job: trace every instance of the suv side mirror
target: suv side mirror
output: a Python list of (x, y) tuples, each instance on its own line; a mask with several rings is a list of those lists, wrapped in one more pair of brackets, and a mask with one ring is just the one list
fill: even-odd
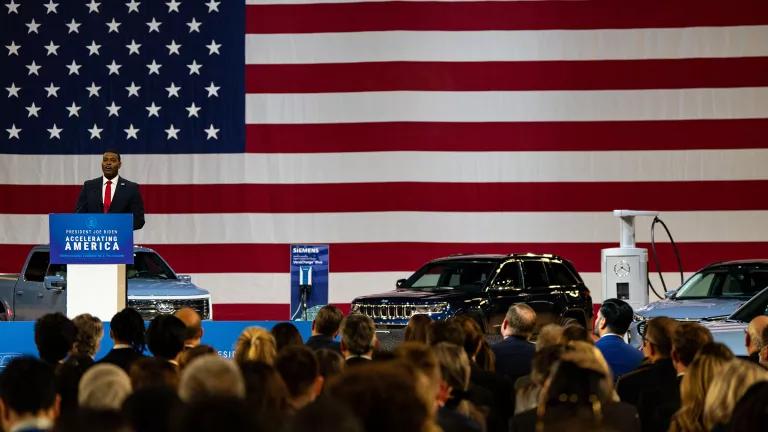
[(46, 289), (50, 290), (63, 291), (66, 287), (66, 281), (64, 277), (60, 275), (51, 275), (44, 277), (44, 285)]
[(675, 295), (676, 294), (678, 290), (676, 289), (672, 290), (670, 290), (666, 292), (665, 291), (664, 297), (667, 299), (674, 299)]
[(191, 275), (177, 275), (178, 279), (182, 282), (187, 283), (191, 283)]
[(402, 288), (407, 280), (408, 279), (400, 279), (396, 281), (396, 288)]

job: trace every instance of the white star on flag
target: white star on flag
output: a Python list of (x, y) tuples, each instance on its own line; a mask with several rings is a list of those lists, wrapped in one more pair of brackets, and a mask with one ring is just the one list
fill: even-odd
[(220, 129), (214, 128), (213, 124), (210, 124), (209, 128), (204, 130), (206, 131), (207, 137), (206, 139), (209, 140), (212, 138), (214, 139), (218, 139), (217, 135)]
[(214, 11), (219, 12), (218, 6), (220, 5), (220, 2), (212, 0), (211, 0), (207, 3), (205, 3), (208, 8), (209, 8), (208, 12), (210, 13)]
[(201, 64), (197, 64), (195, 59), (192, 63), (186, 66), (189, 68), (189, 74), (190, 76), (194, 74), (199, 75), (200, 75), (200, 69), (201, 69), (203, 65)]
[(17, 45), (16, 46), (15, 41), (11, 41), (11, 43), (12, 44), (4, 46), (9, 50), (8, 56), (14, 55), (19, 56), (19, 50), (21, 47), (21, 45)]
[(190, 105), (190, 106), (185, 108), (188, 112), (188, 118), (193, 117), (199, 118), (198, 113), (200, 111), (201, 107), (197, 107), (194, 102)]
[(93, 40), (92, 40), (91, 44), (86, 46), (86, 47), (89, 51), (89, 56), (94, 55), (100, 55), (99, 50), (102, 46), (98, 44)]
[(26, 66), (29, 71), (27, 76), (35, 74), (33, 75), (39, 76), (39, 70), (43, 67), (41, 66), (36, 64), (34, 60), (33, 60), (31, 64)]
[(139, 55), (140, 54), (139, 49), (142, 45), (137, 43), (132, 38), (131, 43), (131, 44), (125, 46), (127, 47), (129, 51), (129, 55), (135, 54)]
[(38, 118), (38, 112), (40, 111), (41, 107), (37, 107), (34, 102), (29, 106), (25, 107), (28, 112), (28, 116), (27, 117), (29, 118), (34, 116), (34, 117)]
[(170, 86), (171, 87), (166, 87), (165, 89), (168, 93), (168, 98), (174, 97), (178, 98), (179, 96), (178, 92), (181, 88), (182, 87), (178, 87), (172, 82)]
[(149, 28), (148, 34), (149, 33), (156, 32), (160, 33), (160, 29), (159, 28), (162, 23), (163, 22), (160, 22), (156, 21), (155, 17), (153, 17), (151, 22), (146, 23)]
[(177, 44), (174, 39), (173, 41), (172, 39), (171, 44), (165, 46), (167, 47), (169, 51), (169, 55), (175, 54), (178, 55), (180, 54), (179, 50), (182, 46), (181, 44)]
[(28, 23), (24, 24), (28, 27), (28, 34), (34, 33), (39, 34), (38, 30), (41, 25), (41, 24), (36, 23), (34, 19), (32, 19), (30, 23)]
[(209, 86), (205, 88), (207, 90), (209, 98), (213, 96), (219, 97), (218, 96), (218, 91), (220, 88), (220, 86), (215, 86), (214, 82), (211, 82)]
[(15, 83), (11, 83), (11, 87), (5, 87), (8, 92), (8, 98), (14, 97), (18, 98), (19, 97), (18, 93), (21, 89), (21, 87), (19, 87), (15, 86)]
[(141, 88), (141, 86), (138, 86), (132, 81), (130, 86), (124, 88), (128, 91), (128, 97), (134, 96), (139, 97), (139, 91)]
[(202, 24), (202, 22), (197, 22), (195, 18), (193, 17), (191, 21), (186, 24), (189, 28), (189, 33), (196, 32), (200, 33), (200, 27)]
[(95, 97), (99, 97), (99, 92), (101, 88), (100, 86), (96, 86), (94, 81), (92, 82), (90, 86), (85, 88), (88, 90), (89, 94), (89, 98), (95, 96)]
[(50, 41), (48, 45), (43, 47), (45, 48), (47, 52), (46, 56), (53, 55), (58, 55), (57, 51), (60, 46), (53, 43), (53, 41)]
[(56, 139), (61, 139), (60, 133), (64, 130), (62, 128), (58, 128), (54, 122), (52, 128), (47, 129), (50, 135), (49, 139), (58, 138)]
[(154, 74), (159, 75), (160, 67), (161, 69), (162, 65), (157, 63), (154, 59), (153, 59), (151, 64), (147, 64), (146, 66), (149, 70), (148, 75), (150, 75)]
[(15, 139), (20, 139), (19, 133), (23, 130), (19, 128), (15, 128), (17, 127), (13, 123), (11, 129), (6, 129), (9, 135), (8, 139), (17, 138)]
[(121, 106), (117, 106), (114, 101), (113, 101), (110, 106), (106, 107), (109, 112), (108, 117), (114, 116), (119, 117), (119, 113), (118, 112), (121, 108)]
[(91, 0), (91, 2), (85, 5), (88, 7), (89, 11), (89, 13), (99, 13), (99, 6), (102, 4), (94, 1), (96, 0)]
[(75, 33), (79, 33), (79, 28), (81, 24), (76, 22), (73, 17), (70, 23), (66, 24), (65, 25), (69, 28), (68, 33), (68, 34)]
[(126, 133), (126, 139), (138, 139), (137, 135), (140, 130), (141, 129), (135, 128), (131, 122), (128, 129), (123, 129)]
[(118, 64), (117, 64), (114, 59), (111, 64), (107, 65), (107, 67), (109, 71), (108, 75), (113, 75), (111, 74), (119, 75), (119, 69), (123, 66)]
[(103, 130), (103, 128), (98, 128), (98, 126), (94, 123), (92, 128), (88, 129), (87, 129), (90, 133), (90, 138), (91, 140), (95, 138), (100, 139), (101, 139), (101, 133)]
[(69, 71), (68, 75), (79, 75), (79, 70), (82, 66), (83, 65), (79, 65), (74, 61), (76, 60), (72, 60), (72, 64), (66, 65)]
[(113, 17), (111, 21), (111, 22), (105, 24), (108, 26), (108, 33), (113, 33), (111, 32), (119, 33), (119, 27), (121, 24), (120, 22), (116, 22), (116, 21)]
[(175, 12), (180, 12), (179, 9), (178, 9), (181, 3), (175, 0), (170, 1), (172, 2), (168, 2), (164, 3), (168, 6), (168, 13)]
[(148, 112), (148, 117), (159, 117), (159, 111), (162, 107), (161, 106), (157, 106), (153, 101), (150, 106), (145, 107), (145, 108)]
[(176, 129), (173, 124), (171, 124), (168, 129), (163, 130), (166, 132), (167, 136), (166, 140), (170, 140), (172, 138), (178, 140), (178, 136), (177, 135), (179, 131), (180, 133), (180, 129)]
[(8, 9), (8, 14), (14, 13), (16, 14), (20, 13), (18, 11), (20, 4), (15, 3), (14, 0), (11, 0), (10, 3), (5, 4), (5, 5)]
[(46, 15), (52, 13), (57, 14), (57, 8), (59, 4), (55, 3), (51, 0), (46, 4), (44, 4), (44, 5), (46, 9)]
[(78, 117), (79, 117), (79, 111), (81, 107), (76, 105), (74, 101), (73, 101), (71, 105), (69, 107), (65, 107), (66, 109), (69, 113), (68, 118), (73, 116)]
[(130, 1), (132, 2), (126, 3), (126, 5), (128, 8), (128, 13), (134, 12), (139, 13), (138, 6), (139, 8), (140, 2), (133, 0)]
[(209, 50), (209, 55), (218, 54), (220, 54), (219, 49), (220, 47), (221, 49), (222, 44), (217, 44), (215, 40), (212, 40), (210, 44), (206, 45), (206, 46)]
[(47, 97), (58, 97), (57, 93), (60, 88), (55, 86), (54, 85), (52, 81), (47, 88), (44, 89), (47, 91)]

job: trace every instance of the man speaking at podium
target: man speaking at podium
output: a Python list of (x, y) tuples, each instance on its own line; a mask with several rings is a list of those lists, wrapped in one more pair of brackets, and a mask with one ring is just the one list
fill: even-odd
[(137, 230), (142, 228), (145, 224), (143, 203), (138, 184), (127, 180), (118, 176), (118, 172), (121, 166), (121, 156), (116, 150), (107, 150), (103, 155), (101, 166), (103, 176), (85, 182), (81, 190), (74, 213), (133, 213), (133, 229)]

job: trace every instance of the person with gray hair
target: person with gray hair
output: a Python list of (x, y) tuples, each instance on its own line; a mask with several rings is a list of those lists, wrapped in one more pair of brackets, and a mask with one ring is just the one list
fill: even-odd
[(768, 316), (764, 315), (759, 315), (752, 319), (748, 325), (745, 336), (745, 344), (747, 351), (750, 360), (756, 363), (760, 363), (760, 353), (764, 346), (763, 344), (762, 337), (763, 332), (768, 326)]
[(245, 398), (245, 383), (241, 372), (236, 363), (222, 358), (215, 354), (207, 354), (192, 360), (182, 373), (179, 385), (179, 396), (185, 403), (190, 403), (211, 397), (222, 397)]
[(106, 363), (97, 364), (90, 368), (82, 377), (79, 384), (78, 397), (79, 408), (99, 410), (119, 410), (123, 402), (132, 392), (132, 387), (130, 379), (126, 372), (121, 368), (115, 365)]
[(72, 355), (84, 355), (94, 359), (96, 354), (99, 349), (101, 340), (104, 334), (102, 321), (98, 318), (86, 313), (77, 316), (72, 320), (77, 330), (75, 340), (71, 352)]
[(370, 317), (360, 314), (352, 314), (345, 319), (342, 325), (342, 338), (340, 347), (347, 366), (357, 365), (372, 360), (373, 352), (377, 348), (378, 342), (376, 335), (374, 322)]
[(536, 312), (528, 305), (524, 303), (517, 303), (510, 306), (501, 325), (501, 333), (504, 339), (491, 347), (496, 358), (496, 373), (514, 381), (523, 376), (528, 375), (531, 371), (531, 363), (536, 350), (535, 345), (529, 341), (533, 333), (536, 323)]

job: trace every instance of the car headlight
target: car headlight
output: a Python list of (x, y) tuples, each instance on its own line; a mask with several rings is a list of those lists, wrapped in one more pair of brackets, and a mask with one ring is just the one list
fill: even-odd
[(642, 322), (647, 320), (647, 318), (641, 315), (639, 315), (635, 313), (634, 315), (633, 313), (633, 321), (638, 322)]
[(449, 303), (435, 303), (437, 304), (432, 304), (418, 305), (414, 306), (414, 314), (435, 314), (442, 313), (446, 312), (449, 308)]
[(351, 306), (351, 313), (359, 313), (361, 309), (360, 305), (356, 303), (353, 303)]

